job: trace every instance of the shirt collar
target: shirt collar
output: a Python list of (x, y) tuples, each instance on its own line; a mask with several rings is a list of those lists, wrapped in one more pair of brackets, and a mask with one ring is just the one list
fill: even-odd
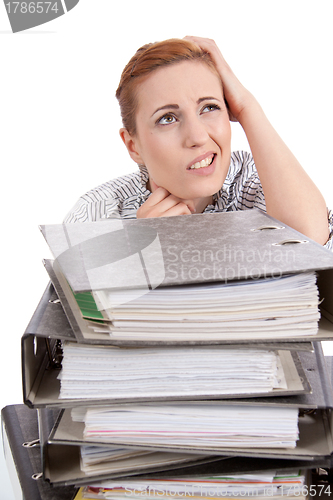
[(149, 196), (152, 193), (148, 190), (147, 186), (148, 180), (149, 180), (149, 176), (148, 171), (145, 165), (139, 165), (140, 181), (140, 189), (142, 194), (145, 197)]

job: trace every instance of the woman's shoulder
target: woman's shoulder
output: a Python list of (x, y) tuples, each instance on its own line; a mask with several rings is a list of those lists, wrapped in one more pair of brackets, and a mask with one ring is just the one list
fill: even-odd
[(139, 170), (138, 171), (115, 178), (100, 185), (90, 190), (80, 197), (80, 198), (88, 203), (111, 198), (118, 199), (123, 201), (130, 196), (136, 195), (141, 192), (143, 187), (142, 182), (142, 176)]
[(253, 185), (260, 186), (260, 181), (259, 176), (256, 168), (254, 160), (251, 153), (246, 151), (236, 151), (231, 154), (230, 166), (225, 180), (225, 186), (234, 186), (238, 190), (242, 190), (246, 186)]
[(250, 173), (251, 174), (256, 171), (254, 160), (251, 153), (247, 151), (240, 150), (238, 151), (234, 151), (231, 153), (230, 166), (229, 170), (228, 175), (233, 177), (240, 173), (241, 171)]
[(64, 223), (94, 221), (114, 217), (135, 217), (135, 213), (140, 203), (141, 198), (145, 195), (146, 190), (145, 183), (145, 172), (138, 171), (110, 180), (88, 191), (82, 195), (72, 209), (67, 215), (64, 221)]

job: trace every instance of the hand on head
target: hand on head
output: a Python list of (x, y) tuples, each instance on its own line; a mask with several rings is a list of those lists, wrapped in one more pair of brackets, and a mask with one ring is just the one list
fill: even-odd
[(249, 106), (254, 99), (250, 92), (245, 88), (237, 78), (230, 67), (225, 60), (220, 50), (214, 40), (199, 37), (187, 36), (183, 39), (191, 41), (200, 47), (203, 51), (208, 53), (213, 61), (222, 81), (223, 91), (231, 122), (232, 121), (240, 121), (240, 119), (243, 109)]

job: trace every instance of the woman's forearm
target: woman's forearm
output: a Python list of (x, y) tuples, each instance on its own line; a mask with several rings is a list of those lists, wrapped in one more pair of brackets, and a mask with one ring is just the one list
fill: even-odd
[(329, 236), (327, 207), (320, 192), (269, 122), (262, 109), (254, 97), (241, 83), (236, 77), (213, 40), (189, 37), (211, 56), (221, 77), (224, 95), (227, 102), (231, 119), (239, 122), (245, 131), (254, 159), (265, 196), (267, 213), (278, 219), (321, 244), (325, 244)]
[(243, 109), (237, 117), (245, 132), (250, 146), (265, 196), (267, 213), (311, 238), (321, 244), (325, 244), (329, 236), (327, 209), (323, 196), (289, 149), (272, 126), (257, 101), (251, 95), (251, 104)]

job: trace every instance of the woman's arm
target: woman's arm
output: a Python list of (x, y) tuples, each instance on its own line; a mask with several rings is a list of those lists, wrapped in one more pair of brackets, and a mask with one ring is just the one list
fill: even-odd
[(191, 37), (185, 37), (193, 41), (210, 54), (216, 65), (222, 80), (224, 95), (228, 105), (231, 119), (239, 122), (243, 128), (249, 143), (265, 196), (267, 213), (320, 243), (325, 244), (329, 236), (327, 207), (320, 192), (269, 122), (262, 109), (254, 97), (239, 81), (233, 73), (213, 40)]

